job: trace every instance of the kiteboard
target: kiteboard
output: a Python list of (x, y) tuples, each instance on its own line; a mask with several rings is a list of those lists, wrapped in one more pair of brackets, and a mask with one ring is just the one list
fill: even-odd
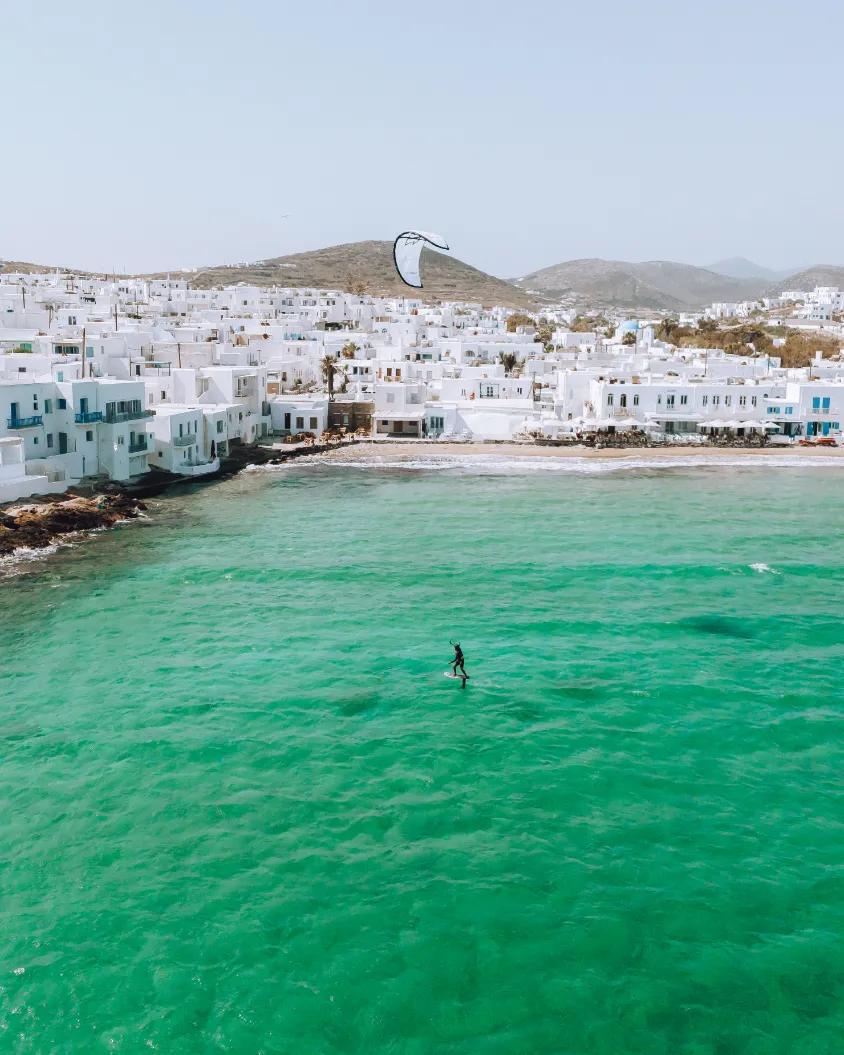
[(460, 680), (468, 680), (470, 676), (466, 675), (457, 674), (447, 671), (443, 673), (445, 677)]

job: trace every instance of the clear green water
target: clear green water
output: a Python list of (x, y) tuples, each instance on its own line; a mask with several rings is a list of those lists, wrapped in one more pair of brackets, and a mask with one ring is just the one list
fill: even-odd
[[(12, 1052), (448, 1053), (621, 1053), (710, 1055), (844, 1052), (844, 733), (841, 527), (844, 486), (829, 470), (486, 474), (308, 467), (241, 478), (157, 504), (149, 521), (94, 538), (0, 582), (0, 846), (0, 1050)], [(462, 639), (472, 680), (465, 692), (444, 677), (451, 635)]]

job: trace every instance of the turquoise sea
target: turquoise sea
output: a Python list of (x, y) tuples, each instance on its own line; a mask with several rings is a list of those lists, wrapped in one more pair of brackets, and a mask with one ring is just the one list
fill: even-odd
[[(455, 459), (428, 468), (311, 464), (254, 473), (152, 502), (148, 518), (6, 570), (0, 580), (0, 1051), (36, 1055), (109, 1052), (460, 1055), (828, 1055), (844, 1051), (844, 624), (842, 620), (844, 484), (840, 469), (739, 464), (583, 471), (583, 466)], [(465, 691), (444, 676), (452, 638), (461, 640), (471, 678)]]

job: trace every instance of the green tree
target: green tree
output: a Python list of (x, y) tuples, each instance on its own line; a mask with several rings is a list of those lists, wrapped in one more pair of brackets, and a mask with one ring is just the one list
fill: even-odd
[(629, 346), (636, 345), (637, 341), (637, 335), (635, 331), (626, 331), (623, 336), (622, 340), (622, 344)]
[(680, 328), (678, 319), (668, 317), (662, 321), (656, 332), (657, 338), (662, 341), (671, 342), (673, 334)]
[(341, 352), (344, 359), (354, 359), (357, 351), (359, 347), (354, 342), (350, 341), (342, 347)]
[(321, 370), (323, 379), (326, 383), (329, 400), (333, 397), (333, 386), (336, 369), (336, 361), (331, 355), (325, 355), (321, 361)]
[(505, 373), (508, 375), (512, 375), (512, 371), (514, 370), (518, 361), (516, 354), (512, 352), (499, 352), (499, 362), (505, 366)]
[(520, 326), (535, 326), (535, 321), (532, 317), (522, 313), (517, 312), (507, 317), (507, 331), (514, 334)]

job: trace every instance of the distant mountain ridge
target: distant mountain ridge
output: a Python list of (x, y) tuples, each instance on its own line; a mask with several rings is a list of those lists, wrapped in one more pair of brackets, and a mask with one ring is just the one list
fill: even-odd
[[(766, 296), (777, 297), (785, 289), (809, 290), (821, 284), (844, 288), (844, 266), (820, 265), (777, 278), (730, 276), (711, 269), (668, 261), (634, 263), (593, 258), (566, 261), (508, 281), (489, 275), (454, 257), (425, 248), (422, 257), (423, 289), (418, 292), (421, 299), (431, 301), (467, 301), (535, 311), (544, 303), (562, 301), (581, 308), (674, 312), (698, 310), (716, 301), (734, 302)], [(183, 276), (195, 287), (206, 288), (244, 283), (249, 285), (330, 288), (381, 296), (414, 296), (414, 291), (399, 281), (392, 260), (392, 242), (371, 240), (333, 246), (242, 265), (217, 265), (186, 273), (175, 268), (170, 274)], [(0, 262), (0, 270), (42, 273), (56, 271), (56, 267), (13, 261)], [(764, 269), (743, 258), (732, 258), (715, 266), (729, 266)], [(84, 270), (59, 268), (77, 275), (93, 274)], [(165, 277), (167, 271), (140, 277)]]
[(764, 267), (753, 262), (744, 257), (736, 256), (708, 265), (704, 265), (704, 269), (726, 277), (745, 279), (758, 279), (772, 281), (780, 280), (802, 270), (801, 268), (794, 268), (782, 270), (776, 270)]
[(832, 286), (844, 290), (844, 267), (833, 265), (818, 265), (788, 276), (771, 285), (763, 292), (763, 296), (778, 297), (781, 292), (789, 290), (808, 292), (818, 286)]
[(574, 299), (600, 307), (628, 309), (678, 310), (695, 310), (716, 301), (739, 301), (760, 295), (766, 284), (763, 280), (730, 278), (699, 267), (667, 261), (654, 261), (635, 263), (590, 258), (570, 261), (548, 267), (515, 280), (515, 284), (525, 289), (536, 290), (549, 299)]

